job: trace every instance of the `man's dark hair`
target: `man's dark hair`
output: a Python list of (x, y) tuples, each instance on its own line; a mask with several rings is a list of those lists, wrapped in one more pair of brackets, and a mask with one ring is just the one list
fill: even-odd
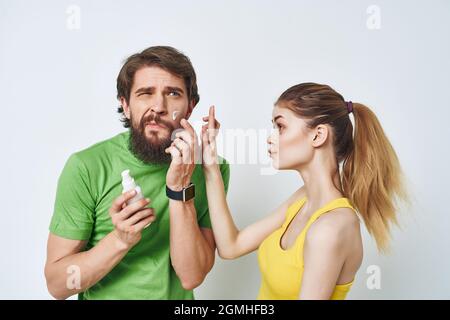
[[(200, 98), (198, 92), (196, 76), (194, 69), (188, 57), (173, 47), (165, 46), (154, 46), (146, 49), (139, 53), (134, 54), (127, 59), (121, 69), (117, 78), (117, 99), (124, 97), (128, 104), (130, 101), (130, 93), (133, 83), (135, 73), (143, 67), (152, 66), (157, 66), (183, 79), (187, 90), (188, 98), (189, 102), (193, 101), (195, 106), (198, 102)], [(117, 111), (123, 115), (120, 120), (125, 128), (129, 128), (131, 124), (129, 119), (125, 118), (123, 107), (119, 106)]]

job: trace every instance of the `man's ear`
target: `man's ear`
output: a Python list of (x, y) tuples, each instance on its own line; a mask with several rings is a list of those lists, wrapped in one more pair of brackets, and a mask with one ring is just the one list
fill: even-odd
[(125, 98), (124, 97), (120, 97), (120, 103), (124, 111), (124, 114), (127, 119), (130, 119), (130, 109), (128, 104)]
[(321, 124), (317, 126), (314, 128), (312, 136), (313, 137), (312, 142), (312, 146), (317, 148), (321, 146), (326, 142), (329, 135), (329, 128), (325, 125)]
[(185, 117), (186, 120), (188, 120), (192, 113), (195, 106), (195, 104), (194, 100), (191, 100), (191, 102), (189, 104), (186, 116)]

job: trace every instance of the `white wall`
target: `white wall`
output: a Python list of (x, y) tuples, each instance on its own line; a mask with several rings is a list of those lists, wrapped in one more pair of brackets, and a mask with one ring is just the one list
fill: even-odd
[[(0, 0), (0, 85), (2, 112), (0, 165), (3, 177), (0, 189), (2, 200), (0, 243), (0, 298), (49, 299), (43, 274), (48, 226), (52, 212), (57, 178), (69, 154), (122, 131), (115, 109), (115, 79), (124, 57), (152, 45), (171, 45), (185, 52), (191, 59), (198, 74), (201, 99), (193, 117), (200, 118), (211, 104), (217, 105), (217, 114), (224, 128), (269, 129), (272, 104), (282, 91), (293, 84), (309, 81), (330, 84), (348, 99), (368, 103), (378, 115), (400, 158), (414, 197), (413, 207), (402, 212), (402, 230), (395, 229), (392, 255), (384, 257), (377, 254), (373, 241), (365, 232), (365, 259), (349, 299), (406, 299), (450, 298), (449, 213), (447, 206), (450, 156), (448, 147), (449, 127), (450, 44), (450, 1), (211, 1), (38, 1)], [(303, 183), (295, 172), (282, 172), (275, 175), (261, 175), (260, 166), (236, 164), (232, 166), (229, 202), (237, 224), (242, 227), (264, 216)], [(205, 282), (196, 292), (198, 298), (252, 299), (256, 297), (260, 281), (256, 254), (234, 261), (223, 261), (219, 258)], [(366, 268), (371, 265), (379, 266), (381, 271), (381, 290), (368, 290)], [(366, 9), (375, 4), (381, 11), (380, 29), (374, 29)], [(66, 11), (72, 3), (80, 9), (80, 29), (71, 30), (75, 22)]]

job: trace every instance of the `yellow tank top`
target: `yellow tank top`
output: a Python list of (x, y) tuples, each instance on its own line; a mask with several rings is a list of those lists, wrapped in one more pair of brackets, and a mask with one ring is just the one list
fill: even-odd
[[(302, 207), (306, 201), (306, 197), (295, 202), (288, 208), (285, 221), (281, 227), (275, 231), (264, 240), (260, 246), (258, 252), (258, 258), (262, 279), (258, 299), (269, 300), (274, 300), (278, 299), (287, 300), (295, 300), (299, 298), (300, 292), (304, 265), (303, 262), (303, 251), (306, 234), (309, 228), (314, 222), (318, 218), (323, 214), (337, 208), (347, 207), (352, 209), (356, 212), (347, 198), (339, 198), (332, 201), (312, 214), (305, 227), (297, 238), (293, 246), (284, 251), (281, 246), (281, 238), (290, 223)], [(333, 293), (331, 297), (332, 300), (344, 300), (354, 281), (346, 284), (336, 285)]]

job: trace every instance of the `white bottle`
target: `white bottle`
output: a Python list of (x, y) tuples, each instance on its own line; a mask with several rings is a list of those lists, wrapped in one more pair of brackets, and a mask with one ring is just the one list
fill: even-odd
[(130, 174), (129, 170), (125, 170), (121, 173), (122, 177), (122, 185), (123, 189), (122, 193), (125, 193), (131, 190), (136, 190), (136, 195), (131, 199), (127, 201), (127, 205), (131, 204), (144, 198), (140, 187), (136, 185), (136, 184), (134, 180), (130, 175)]
[[(127, 205), (131, 204), (144, 198), (140, 187), (136, 185), (135, 181), (134, 180), (130, 175), (129, 170), (125, 170), (121, 173), (122, 177), (122, 183), (123, 189), (122, 193), (124, 193), (134, 189), (135, 191), (136, 189), (136, 195), (131, 199), (127, 201)], [(151, 222), (145, 226), (144, 229), (150, 226)]]

